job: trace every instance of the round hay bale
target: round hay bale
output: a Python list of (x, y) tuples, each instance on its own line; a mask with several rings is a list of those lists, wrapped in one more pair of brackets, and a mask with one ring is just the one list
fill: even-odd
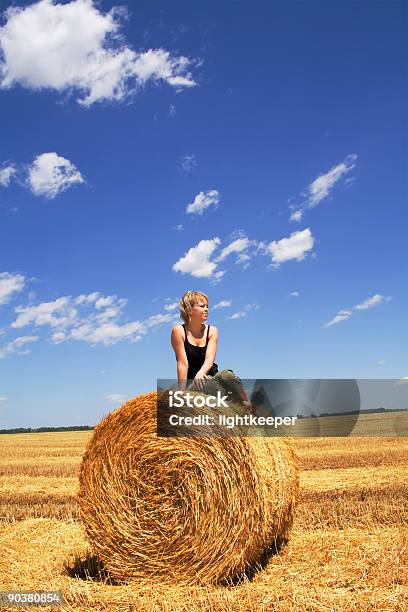
[(298, 492), (298, 464), (291, 441), (283, 438), (214, 438), (158, 437), (156, 433), (156, 391), (133, 398), (108, 416), (96, 427), (85, 452), (81, 466), (78, 499), (81, 517), (90, 542), (111, 575), (120, 580), (137, 579), (156, 579), (161, 582), (183, 584), (222, 583), (256, 567), (268, 547), (286, 538), (292, 523)]

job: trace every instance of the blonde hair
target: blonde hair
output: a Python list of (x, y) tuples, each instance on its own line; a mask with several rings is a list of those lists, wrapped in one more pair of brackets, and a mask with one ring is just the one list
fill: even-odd
[(183, 323), (188, 323), (191, 315), (191, 311), (194, 305), (196, 304), (199, 297), (202, 297), (206, 299), (207, 303), (209, 302), (208, 297), (205, 293), (198, 291), (187, 291), (183, 296), (180, 301), (180, 318), (185, 322)]

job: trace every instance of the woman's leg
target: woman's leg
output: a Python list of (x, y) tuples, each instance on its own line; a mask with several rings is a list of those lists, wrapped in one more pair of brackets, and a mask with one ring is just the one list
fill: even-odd
[(202, 390), (198, 389), (193, 382), (188, 386), (188, 390), (200, 392), (206, 395), (212, 395), (216, 396), (218, 391), (224, 393), (224, 389), (219, 380), (216, 379), (216, 377), (208, 377), (205, 381)]
[[(250, 408), (250, 403), (246, 392), (240, 378), (230, 369), (223, 369), (212, 377), (211, 376), (206, 379), (201, 393), (208, 395), (212, 395), (216, 396), (219, 390), (222, 394), (228, 393), (228, 400), (240, 404), (245, 403), (248, 408)], [(188, 390), (199, 391), (193, 382), (188, 386)]]
[(244, 387), (241, 380), (232, 370), (228, 369), (224, 369), (217, 373), (213, 378), (218, 381), (227, 392), (231, 400), (240, 403), (244, 402), (248, 402), (248, 397)]

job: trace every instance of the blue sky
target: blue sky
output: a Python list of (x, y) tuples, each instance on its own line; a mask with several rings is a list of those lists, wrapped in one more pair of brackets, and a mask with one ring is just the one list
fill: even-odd
[(93, 424), (124, 399), (155, 388), (157, 378), (176, 377), (175, 358), (170, 345), (170, 327), (178, 318), (177, 300), (188, 289), (200, 289), (210, 296), (210, 322), (218, 326), (220, 334), (217, 364), (234, 369), (242, 378), (402, 378), (408, 375), (406, 331), (407, 291), (407, 133), (406, 2), (375, 2), (133, 2), (119, 10), (113, 2), (84, 0), (61, 3), (0, 2), (2, 16), (0, 39), (0, 427)]

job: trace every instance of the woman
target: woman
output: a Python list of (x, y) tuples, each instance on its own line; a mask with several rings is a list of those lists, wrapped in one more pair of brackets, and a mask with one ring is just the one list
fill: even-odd
[(223, 370), (218, 373), (218, 367), (215, 362), (218, 340), (218, 331), (215, 326), (204, 324), (208, 317), (208, 296), (202, 292), (194, 291), (187, 291), (180, 301), (180, 316), (184, 323), (172, 327), (171, 343), (176, 355), (177, 365), (177, 373), (179, 388), (185, 390), (188, 381), (194, 381), (189, 387), (194, 387), (207, 393), (214, 394), (220, 389), (229, 393), (231, 399), (236, 401), (247, 402), (248, 398), (240, 380), (231, 370)]

